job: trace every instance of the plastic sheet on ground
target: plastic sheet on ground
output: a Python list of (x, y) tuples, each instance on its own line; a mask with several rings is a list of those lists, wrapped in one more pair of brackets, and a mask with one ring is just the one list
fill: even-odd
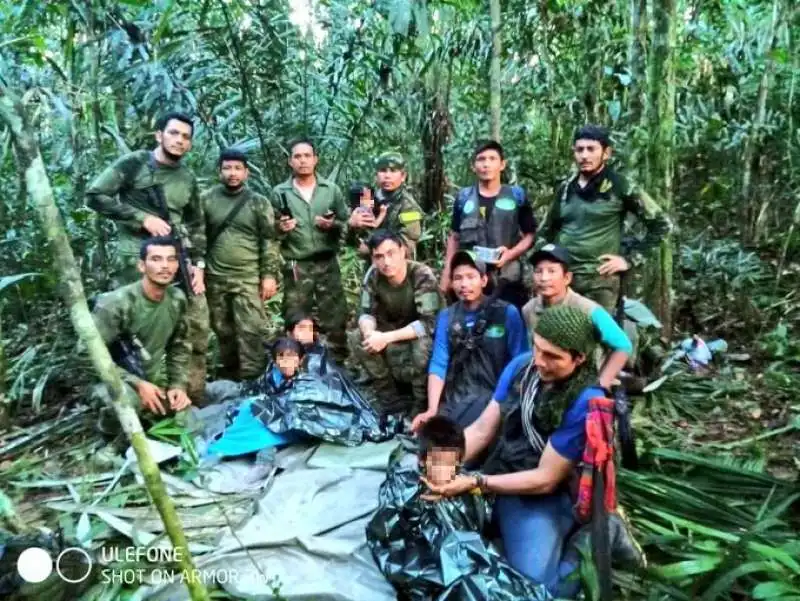
[[(202, 577), (215, 582), (231, 595), (245, 599), (272, 599), (274, 578), (280, 583), (280, 596), (288, 601), (312, 599), (316, 601), (392, 601), (397, 595), (374, 562), (366, 542), (366, 525), (378, 506), (378, 491), (385, 478), (385, 467), (398, 442), (388, 441), (380, 444), (366, 443), (360, 447), (331, 449), (323, 444), (313, 454), (321, 453), (323, 463), (331, 463), (335, 454), (336, 467), (312, 468), (305, 462), (290, 461), (291, 468), (277, 475), (264, 495), (257, 501), (254, 515), (238, 527), (222, 529), (215, 552), (195, 557), (195, 565)], [(141, 590), (137, 598), (158, 601), (185, 601), (186, 587), (177, 582)], [(372, 462), (381, 469), (355, 468), (351, 465), (364, 465), (367, 457), (372, 457)], [(278, 462), (282, 463), (281, 455), (290, 451), (291, 447), (278, 454)]]
[(415, 454), (406, 454), (394, 461), (380, 490), (380, 507), (367, 526), (367, 539), (374, 558), (387, 578), (412, 601), (518, 601), (548, 601), (552, 598), (543, 586), (536, 585), (514, 570), (504, 559), (497, 548), (488, 538), (487, 531), (491, 516), (490, 504), (484, 496), (469, 494), (433, 503), (420, 499), (419, 470)]
[[(224, 399), (225, 410), (205, 408), (195, 414), (206, 423), (205, 431), (209, 442), (206, 452), (221, 457), (231, 457), (297, 441), (305, 437), (352, 446), (368, 441), (378, 442), (392, 437), (397, 428), (393, 422), (383, 422), (346, 375), (332, 365), (327, 368), (302, 373), (287, 387), (275, 388), (266, 376), (242, 385), (224, 382), (210, 384), (206, 395), (218, 399)], [(220, 419), (224, 415), (223, 428), (219, 428)]]

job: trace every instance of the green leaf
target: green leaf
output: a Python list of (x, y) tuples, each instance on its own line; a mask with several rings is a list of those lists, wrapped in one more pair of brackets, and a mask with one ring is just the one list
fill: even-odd
[(395, 0), (391, 5), (389, 17), (389, 21), (393, 31), (398, 34), (405, 36), (408, 34), (412, 16), (412, 2), (409, 0)]
[(772, 581), (759, 584), (753, 588), (752, 593), (753, 598), (757, 600), (762, 599), (774, 599), (788, 593), (795, 594), (800, 594), (800, 588), (795, 587), (786, 582), (780, 581)]
[(654, 567), (652, 571), (665, 579), (674, 580), (681, 580), (694, 575), (710, 572), (722, 563), (723, 558), (719, 556), (708, 556), (700, 558), (686, 561), (678, 562), (662, 566)]
[(619, 100), (612, 100), (607, 103), (607, 109), (612, 122), (616, 122), (619, 118), (621, 113), (621, 104)]

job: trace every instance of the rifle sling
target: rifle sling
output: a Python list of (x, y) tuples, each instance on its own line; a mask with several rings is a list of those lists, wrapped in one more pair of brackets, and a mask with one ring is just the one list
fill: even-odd
[(215, 230), (212, 230), (211, 234), (208, 238), (207, 247), (207, 251), (210, 252), (214, 245), (221, 235), (232, 223), (246, 204), (249, 196), (246, 192), (242, 192), (242, 196), (228, 213), (225, 218)]

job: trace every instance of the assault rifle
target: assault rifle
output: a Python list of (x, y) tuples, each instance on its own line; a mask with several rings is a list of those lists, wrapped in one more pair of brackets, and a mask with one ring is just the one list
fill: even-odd
[(293, 216), (289, 207), (287, 198), (285, 193), (281, 193), (280, 196), (281, 203), (280, 206), (280, 213), (282, 218), (285, 217), (292, 220)]
[(183, 238), (178, 230), (170, 220), (169, 211), (163, 192), (163, 187), (159, 184), (155, 184), (147, 188), (147, 192), (151, 205), (155, 207), (157, 211), (157, 215), (165, 221), (171, 228), (171, 236), (175, 242), (178, 252), (179, 263), (178, 278), (177, 282), (179, 286), (187, 296), (194, 296), (190, 266), (190, 261)]
[[(617, 417), (622, 463), (623, 467), (634, 470), (638, 468), (638, 458), (636, 448), (635, 434), (630, 419), (631, 405), (624, 382), (614, 391), (615, 410)], [(625, 278), (626, 272), (621, 272), (620, 277), (620, 290), (614, 317), (619, 327), (624, 330), (625, 313), (624, 304)]]

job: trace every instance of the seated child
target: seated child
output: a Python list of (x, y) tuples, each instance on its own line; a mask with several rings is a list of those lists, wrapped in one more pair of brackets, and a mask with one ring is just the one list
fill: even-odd
[(436, 415), (426, 422), (419, 433), (420, 441), (420, 463), (424, 478), (432, 484), (438, 485), (452, 481), (458, 472), (465, 449), (465, 440), (463, 428), (448, 417)]
[(302, 344), (293, 338), (284, 337), (279, 339), (272, 345), (272, 357), (273, 363), (267, 378), (268, 383), (276, 390), (287, 387), (295, 378), (299, 374), (305, 352)]
[(304, 367), (309, 373), (316, 374), (320, 373), (322, 369), (322, 361), (324, 356), (326, 365), (328, 362), (327, 355), (325, 346), (319, 342), (318, 333), (318, 327), (316, 321), (308, 314), (302, 311), (295, 311), (288, 314), (285, 321), (286, 335), (291, 338), (299, 342), (303, 347), (305, 354)]

